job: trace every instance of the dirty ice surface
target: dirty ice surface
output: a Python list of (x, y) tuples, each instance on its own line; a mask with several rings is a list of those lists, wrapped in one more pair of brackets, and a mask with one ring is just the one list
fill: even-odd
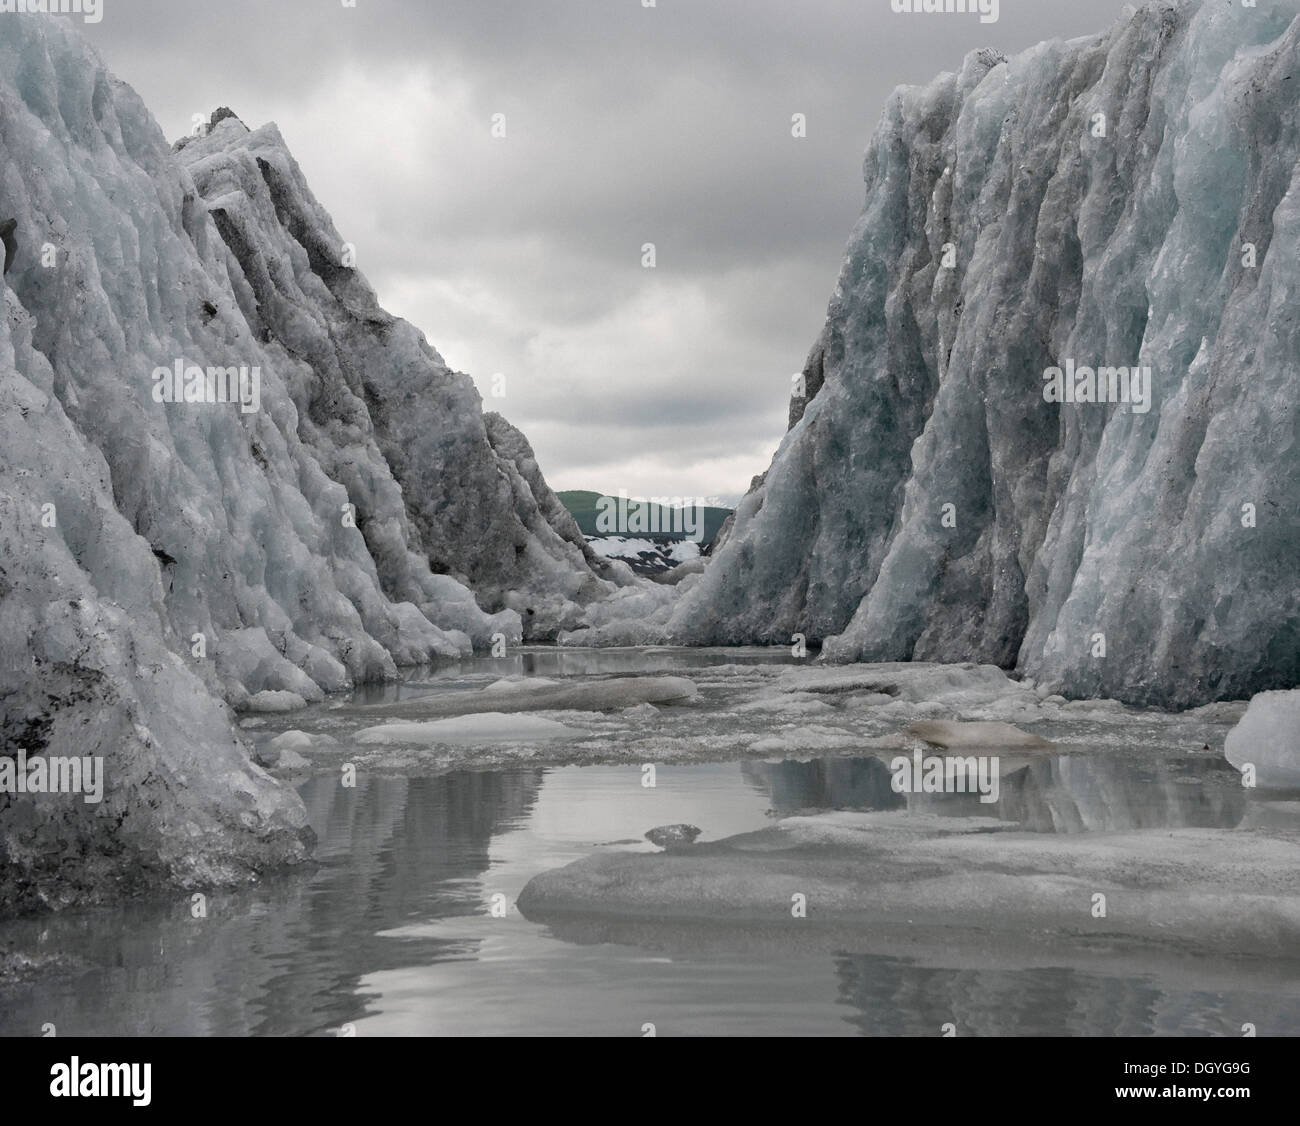
[[(814, 666), (780, 649), (530, 649), (504, 660), (467, 659), (291, 713), (247, 716), (242, 725), (264, 763), (298, 787), (320, 840), (317, 869), (236, 894), (210, 896), (207, 919), (193, 920), (187, 898), (0, 926), (0, 1034), (76, 1033), (381, 1034), (596, 1034), (787, 1034), (935, 1035), (950, 1021), (965, 1034), (1222, 1035), (1300, 1033), (1300, 952), (1294, 939), (1300, 794), (1244, 787), (1223, 746), (1245, 705), (1221, 704), (1178, 715), (1055, 698), (989, 667), (905, 665)], [(891, 761), (946, 753), (916, 733), (955, 742), (956, 754), (998, 757), (996, 801), (969, 794), (894, 792)], [(674, 823), (702, 828), (697, 842), (662, 853), (643, 835)], [(1092, 892), (1110, 892), (1109, 921), (1091, 917)], [(809, 896), (808, 919), (791, 916), (794, 892)], [(1010, 729), (1036, 737), (988, 745)], [(538, 711), (495, 706), (535, 697)]]

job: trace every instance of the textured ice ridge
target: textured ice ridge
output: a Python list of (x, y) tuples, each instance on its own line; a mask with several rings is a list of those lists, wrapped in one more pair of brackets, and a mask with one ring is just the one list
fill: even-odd
[[(626, 624), (601, 618), (571, 640), (596, 643), (658, 639), (703, 644), (822, 641), (831, 659), (981, 661), (1017, 668), (1068, 695), (1179, 707), (1300, 683), (1300, 456), (1300, 315), (1300, 21), (1295, 0), (1252, 7), (1189, 2), (1147, 4), (1099, 37), (1045, 43), (1009, 60), (982, 50), (926, 87), (897, 90), (865, 158), (866, 203), (806, 374), (807, 397), (792, 404), (790, 429), (764, 478), (742, 502), (726, 543), (677, 605)], [(1044, 372), (1067, 365), (1151, 369), (1150, 403), (1046, 402)]]
[[(451, 372), (415, 328), (383, 312), (359, 271), (344, 265), (344, 241), (312, 195), (273, 124), (251, 134), (229, 110), (214, 114), (209, 131), (173, 149), (134, 91), (111, 76), (71, 23), (10, 17), (0, 21), (0, 222), (14, 253), (4, 278), (0, 352), (0, 750), (104, 756), (108, 786), (102, 805), (0, 793), (0, 913), (131, 891), (167, 879), (203, 887), (304, 855), (309, 844), (301, 802), (250, 763), (226, 708), (318, 700), (324, 692), (395, 675), (397, 665), (465, 654), (497, 635), (546, 637), (577, 618), (583, 601), (612, 590), (621, 573), (595, 560), (541, 476), (527, 441), (502, 418), (485, 414), (469, 377)], [(231, 402), (158, 402), (154, 370), (178, 365), (256, 373), (256, 411)]]

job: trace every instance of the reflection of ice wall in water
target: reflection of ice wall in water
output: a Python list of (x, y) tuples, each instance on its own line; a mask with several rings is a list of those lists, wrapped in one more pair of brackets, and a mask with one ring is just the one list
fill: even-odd
[(1072, 755), (1035, 762), (1003, 780), (999, 816), (1019, 822), (1026, 830), (1065, 832), (1099, 831), (1135, 829), (1235, 827), (1240, 823), (1247, 806), (1247, 794), (1237, 779), (1222, 772), (1205, 779), (1205, 763), (1175, 773), (1169, 766), (1150, 767), (1113, 758)]
[(491, 838), (529, 811), (539, 791), (543, 771), (526, 768), (501, 772), (468, 772), (418, 779), (358, 776), (356, 789), (346, 789), (330, 776), (306, 784), (303, 797), (320, 838), (321, 869), (314, 877), (269, 884), (256, 893), (209, 896), (207, 921), (192, 920), (186, 898), (169, 907), (136, 907), (111, 917), (103, 912), (6, 924), (3, 945), (26, 955), (52, 951), (82, 964), (74, 978), (51, 974), (29, 989), (9, 989), (0, 1011), (0, 1034), (33, 1034), (46, 1020), (55, 1022), (61, 1034), (146, 1034), (156, 1027), (184, 1035), (285, 1035), (327, 1031), (365, 1014), (359, 978), (372, 971), (424, 963), (458, 951), (454, 943), (438, 938), (382, 938), (379, 933), (416, 921), (487, 911), (477, 882), (488, 869)]
[(945, 1025), (953, 1024), (957, 1036), (1072, 1035), (1116, 1036), (1197, 1035), (1239, 1036), (1244, 1020), (1263, 1028), (1292, 1028), (1294, 999), (1257, 983), (1247, 1001), (1236, 991), (1228, 1002), (1214, 988), (1195, 983), (1195, 975), (1164, 981), (1148, 976), (1104, 976), (1066, 967), (1001, 970), (931, 967), (873, 955), (843, 955), (834, 960), (842, 1004), (852, 1011), (846, 1018), (868, 1036), (940, 1036)]
[(827, 758), (803, 762), (791, 761), (776, 763), (742, 762), (742, 771), (752, 785), (769, 793), (774, 810), (782, 813), (816, 809), (846, 809), (885, 810), (905, 807), (906, 797), (893, 791), (891, 784), (892, 777), (885, 762), (874, 758)]
[(742, 768), (750, 783), (770, 793), (773, 809), (784, 814), (805, 810), (907, 810), (959, 817), (987, 817), (1014, 823), (1028, 832), (1118, 831), (1127, 829), (1238, 826), (1247, 810), (1247, 794), (1234, 776), (1209, 777), (1191, 777), (1175, 763), (1140, 764), (1121, 756), (1075, 755), (1046, 755), (1030, 763), (1002, 754), (998, 802), (983, 805), (978, 794), (901, 794), (893, 791), (889, 758), (826, 758), (803, 762), (745, 763)]

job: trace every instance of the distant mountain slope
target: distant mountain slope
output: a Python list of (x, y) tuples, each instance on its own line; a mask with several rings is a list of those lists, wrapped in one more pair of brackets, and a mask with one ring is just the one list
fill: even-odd
[[(601, 527), (597, 521), (602, 511), (609, 511), (608, 505), (602, 508), (600, 501), (612, 495), (582, 490), (569, 490), (556, 493), (561, 502), (572, 515), (585, 536), (602, 538), (612, 535), (625, 535), (648, 540), (679, 540), (686, 537), (679, 531), (651, 533), (648, 529)], [(702, 548), (712, 543), (724, 523), (731, 514), (731, 509), (709, 506), (702, 510), (701, 534), (698, 538)], [(682, 518), (670, 509), (659, 505), (646, 505), (645, 516), (652, 526), (662, 529), (682, 527)]]

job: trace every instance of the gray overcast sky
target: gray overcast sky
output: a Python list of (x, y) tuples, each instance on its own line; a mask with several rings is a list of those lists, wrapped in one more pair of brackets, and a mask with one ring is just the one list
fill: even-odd
[[(139, 91), (173, 140), (188, 130), (193, 115), (226, 103), (252, 128), (274, 120), (386, 308), (414, 322), (452, 366), (473, 375), (489, 409), (498, 409), (527, 434), (553, 487), (659, 495), (736, 494), (766, 467), (784, 430), (790, 382), (819, 331), (846, 240), (862, 204), (861, 158), (890, 90), (956, 69), (967, 51), (985, 45), (1015, 51), (1044, 39), (1100, 32), (1123, 10), (1123, 0), (1002, 0), (996, 24), (965, 14), (897, 14), (887, 0), (661, 0), (651, 9), (636, 0), (361, 0), (351, 9), (336, 0), (104, 0), (104, 20), (84, 28), (116, 73)], [(641, 268), (641, 246), (656, 243), (657, 269)], [(790, 136), (793, 113), (807, 115), (807, 139)], [(491, 117), (506, 114), (506, 138), (491, 137)], [(506, 397), (491, 398), (492, 375), (504, 373)]]

